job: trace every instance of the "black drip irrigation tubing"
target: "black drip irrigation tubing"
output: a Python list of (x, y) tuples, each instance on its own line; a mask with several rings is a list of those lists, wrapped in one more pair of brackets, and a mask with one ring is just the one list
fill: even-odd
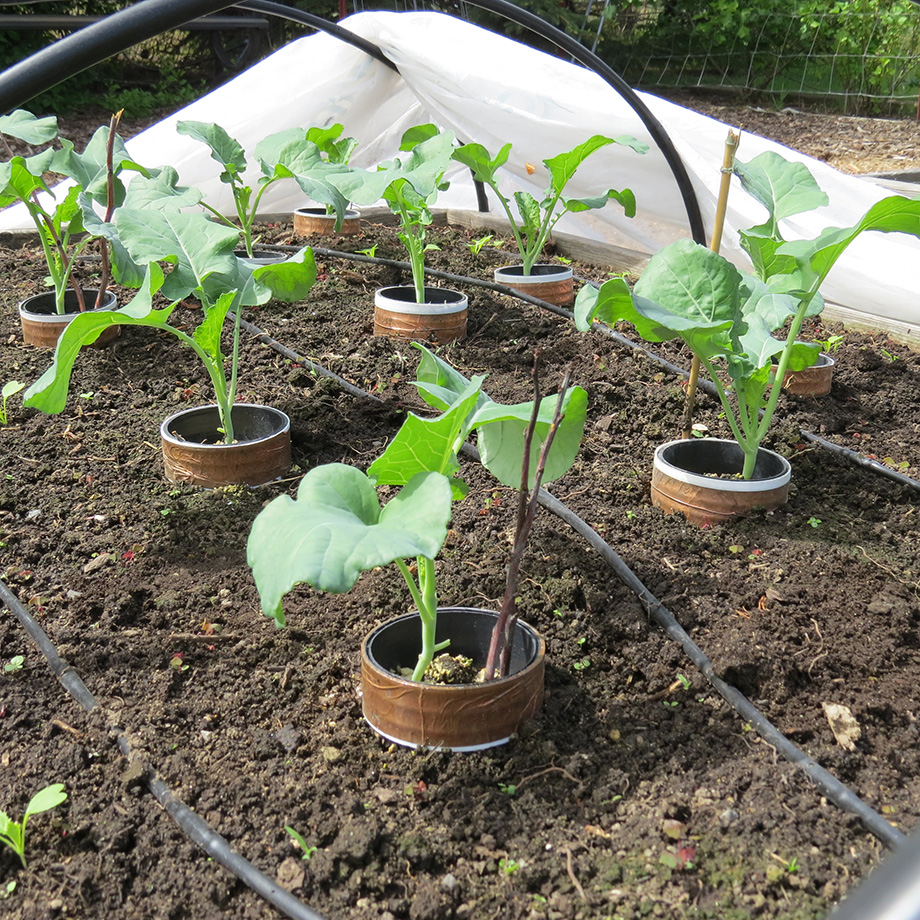
[[(133, 752), (128, 736), (123, 728), (115, 724), (110, 713), (106, 712), (106, 720), (121, 753), (145, 780), (156, 800), (191, 840), (201, 847), (215, 860), (235, 875), (241, 881), (293, 920), (326, 920), (323, 916), (305, 905), (233, 850), (225, 838), (216, 832), (175, 795), (155, 771)], [(48, 662), (54, 674), (69, 693), (87, 712), (99, 709), (99, 703), (72, 666), (60, 657), (55, 647), (36, 620), (1, 580), (0, 599), (19, 621)]]
[[(768, 744), (803, 771), (811, 782), (840, 809), (856, 816), (871, 833), (892, 849), (900, 847), (908, 838), (872, 809), (847, 787), (790, 741), (736, 688), (718, 677), (709, 658), (680, 625), (674, 616), (645, 586), (613, 549), (584, 521), (546, 490), (540, 489), (539, 502), (584, 538), (628, 588), (634, 592), (652, 619), (684, 652), (715, 689)], [(305, 905), (233, 850), (227, 841), (177, 797), (157, 774), (133, 752), (126, 731), (113, 723), (110, 727), (120, 751), (130, 763), (138, 766), (156, 800), (190, 839), (255, 892), (293, 920), (326, 920), (323, 916)], [(98, 708), (98, 703), (74, 669), (62, 659), (42, 628), (4, 583), (0, 580), (0, 600), (14, 614), (45, 657), (57, 678), (74, 699), (88, 711)], [(351, 394), (381, 402), (379, 398), (281, 344), (250, 322), (241, 320), (241, 324), (258, 340), (271, 347), (283, 356), (307, 367), (313, 372), (334, 379)], [(478, 460), (478, 451), (468, 443), (463, 449), (464, 453)]]
[[(613, 549), (584, 521), (546, 490), (539, 491), (540, 504), (555, 514), (586, 540), (628, 588), (635, 593), (653, 621), (673, 640), (679, 644), (690, 659), (716, 690), (766, 742), (803, 771), (815, 786), (841, 809), (857, 816), (869, 831), (889, 847), (896, 848), (908, 838), (867, 805), (847, 787), (790, 741), (736, 688), (718, 677), (709, 658), (680, 625), (673, 615), (645, 586)], [(319, 368), (315, 363), (282, 346), (281, 354), (313, 368)], [(259, 335), (260, 340), (275, 347), (274, 341), (257, 327), (246, 324)], [(479, 461), (478, 451), (471, 444), (465, 444), (462, 452)], [(378, 397), (344, 382), (350, 391), (379, 401)], [(337, 377), (326, 370), (326, 376)]]
[[(912, 490), (920, 492), (920, 481), (887, 467), (883, 464), (851, 449), (835, 444), (806, 429), (799, 430), (805, 440), (841, 459)], [(498, 283), (453, 274), (426, 267), (425, 274), (465, 285), (482, 288), (512, 296), (569, 320), (574, 320), (574, 312)], [(687, 370), (668, 361), (643, 345), (632, 340), (602, 323), (594, 323), (592, 330), (646, 356), (668, 372), (686, 379), (690, 376)], [(408, 262), (334, 250), (312, 247), (314, 253), (322, 256), (383, 265), (407, 270), (411, 267)], [(710, 380), (700, 379), (697, 386), (712, 396), (717, 396), (717, 390)], [(285, 245), (265, 245), (265, 249), (279, 251), (296, 251), (300, 247)]]

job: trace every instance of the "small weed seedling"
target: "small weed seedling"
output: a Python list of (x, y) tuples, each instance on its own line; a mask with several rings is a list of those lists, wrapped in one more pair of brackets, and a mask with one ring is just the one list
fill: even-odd
[(823, 523), (821, 519), (813, 516), (808, 519), (807, 523), (813, 528), (816, 529)]
[(24, 656), (20, 655), (16, 655), (11, 658), (10, 661), (4, 664), (4, 672), (9, 673), (15, 673), (23, 669), (24, 661)]
[(899, 360), (899, 356), (881, 347), (881, 351), (889, 363), (893, 363)]
[(290, 826), (285, 826), (285, 830), (290, 836), (296, 845), (301, 851), (301, 860), (309, 861), (318, 849), (316, 846), (308, 846), (302, 835)]
[(509, 877), (516, 871), (524, 865), (523, 863), (510, 858), (501, 858), (499, 861), (499, 868)]
[(366, 256), (369, 258), (374, 258), (376, 254), (377, 244), (374, 244), (368, 248), (361, 250), (357, 250), (358, 253)]
[(493, 235), (489, 234), (474, 240), (467, 244), (467, 245), (472, 254), (479, 254), (483, 248), (485, 246), (493, 239)]
[(5, 812), (0, 811), (0, 841), (12, 849), (20, 858), (23, 868), (27, 868), (27, 862), (25, 856), (25, 829), (29, 817), (55, 808), (67, 799), (63, 784), (52, 784), (39, 791), (32, 797), (27, 806), (21, 824), (11, 820)]
[(25, 388), (25, 384), (14, 380), (6, 383), (0, 391), (0, 425), (4, 426), (8, 424), (8, 412), (7, 405), (9, 398)]
[(832, 354), (837, 351), (844, 340), (843, 335), (831, 335), (827, 340), (815, 340), (817, 344), (821, 347), (821, 351), (827, 354)]
[(499, 790), (510, 797), (515, 795), (518, 787), (514, 784), (508, 783), (498, 783)]

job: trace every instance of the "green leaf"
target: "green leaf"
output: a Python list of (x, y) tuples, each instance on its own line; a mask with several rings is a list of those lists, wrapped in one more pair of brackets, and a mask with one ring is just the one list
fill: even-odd
[(234, 290), (230, 292), (225, 292), (212, 304), (205, 306), (205, 318), (193, 333), (193, 338), (207, 353), (220, 360), (224, 357), (221, 352), (221, 341), (224, 322), (227, 314), (233, 305), (238, 292)]
[(405, 131), (401, 139), (400, 146), (400, 151), (410, 151), (419, 144), (429, 140), (439, 134), (439, 130), (435, 124), (428, 123), (411, 127)]
[(287, 303), (292, 303), (305, 299), (310, 292), (316, 280), (317, 270), (312, 248), (307, 247), (302, 249), (283, 262), (271, 263), (254, 269), (252, 275), (256, 282), (270, 291), (272, 297)]
[[(896, 196), (892, 196), (875, 203), (853, 228), (835, 230), (831, 229), (823, 231), (814, 242), (810, 265), (823, 279), (852, 241), (864, 231), (892, 232), (900, 232), (920, 238), (920, 200)], [(791, 245), (787, 244), (784, 250)]]
[(6, 163), (0, 163), (0, 208), (18, 200), (25, 202), (33, 212), (35, 205), (29, 199), (34, 191), (50, 191), (40, 176), (49, 168), (54, 152), (49, 150), (28, 159), (16, 156)]
[(161, 211), (120, 208), (116, 211), (114, 222), (121, 238), (134, 261), (140, 264), (162, 261), (172, 262), (174, 266), (163, 286), (163, 294), (171, 300), (178, 300), (199, 289), (215, 301), (225, 290), (242, 290), (247, 279), (241, 276), (241, 266), (233, 252), (239, 241), (238, 231), (212, 221), (200, 212), (186, 213), (170, 210)]
[[(505, 407), (490, 400), (490, 404), (477, 411), (472, 420), (471, 427), (478, 430), (478, 445), (483, 465), (505, 486), (520, 488), (525, 434), (531, 420), (533, 401)], [(561, 477), (571, 468), (581, 444), (587, 412), (587, 393), (580, 387), (576, 386), (569, 389), (563, 404), (564, 416), (555, 435), (547, 460), (542, 483), (547, 484)], [(531, 448), (529, 472), (530, 476), (529, 487), (533, 486), (540, 452), (547, 436), (558, 399), (556, 395), (542, 399)]]
[[(458, 394), (446, 412), (434, 419), (423, 419), (410, 412), (403, 424), (384, 452), (368, 469), (368, 476), (381, 485), (406, 485), (417, 473), (431, 471), (452, 477), (459, 468), (457, 452), (469, 431), (468, 422), (476, 406), (484, 376), (480, 376), (466, 383), (466, 387)], [(460, 498), (466, 491), (461, 485), (455, 497)]]
[(466, 144), (454, 150), (452, 155), (453, 159), (471, 169), (475, 181), (482, 182), (496, 188), (497, 184), (497, 172), (507, 161), (512, 147), (512, 143), (507, 143), (499, 151), (495, 158), (491, 158), (486, 148), (479, 144)]
[(603, 208), (610, 199), (616, 200), (623, 208), (625, 216), (631, 218), (635, 216), (636, 210), (636, 201), (634, 193), (628, 189), (621, 191), (609, 189), (604, 195), (581, 199), (566, 199), (562, 202), (564, 210), (574, 213)]
[(745, 191), (766, 207), (774, 224), (780, 220), (824, 206), (828, 203), (828, 197), (819, 187), (805, 164), (791, 162), (771, 151), (766, 151), (747, 163), (735, 160), (734, 171), (739, 178)]
[(141, 210), (152, 209), (163, 210), (172, 209), (179, 210), (194, 206), (202, 200), (202, 193), (194, 187), (186, 187), (178, 185), (178, 173), (171, 167), (164, 167), (144, 176), (136, 176), (128, 187), (122, 207), (127, 210)]
[(56, 116), (38, 117), (26, 110), (18, 109), (7, 115), (0, 116), (0, 133), (16, 137), (31, 145), (43, 144), (51, 141), (57, 136), (58, 128)]
[(522, 221), (521, 231), (529, 240), (539, 232), (541, 219), (541, 211), (540, 204), (527, 192), (519, 191), (514, 193), (513, 197)]
[(414, 146), (407, 157), (395, 159), (378, 164), (376, 172), (357, 170), (330, 174), (329, 181), (339, 189), (346, 199), (358, 205), (371, 205), (381, 200), (389, 188), (396, 183), (407, 183), (414, 191), (418, 199), (431, 204), (444, 185), (442, 177), (450, 164), (453, 149), (454, 135), (450, 131), (437, 134)]
[(27, 806), (24, 818), (27, 818), (32, 815), (44, 812), (56, 807), (66, 801), (68, 795), (64, 791), (64, 784), (59, 783), (50, 785), (41, 790), (34, 795)]
[(296, 501), (283, 494), (269, 503), (255, 519), (247, 545), (247, 558), (255, 578), (263, 611), (281, 626), (286, 622), (280, 601), (295, 584), (305, 582), (322, 591), (343, 593), (351, 589), (362, 572), (403, 558), (421, 556), (434, 559), (444, 542), (451, 513), (451, 487), (447, 478), (435, 472), (417, 475), (381, 510), (373, 483), (366, 475), (350, 466), (335, 463), (314, 468), (304, 476), (298, 489)]
[(273, 134), (258, 143), (254, 153), (268, 179), (283, 177), (293, 179), (308, 197), (319, 203), (333, 208), (339, 220), (338, 229), (349, 201), (330, 180), (331, 175), (348, 175), (351, 171), (342, 163), (323, 159), (320, 147), (305, 137), (302, 129), (294, 128)]
[(564, 189), (584, 160), (598, 149), (615, 143), (614, 139), (600, 135), (595, 135), (571, 150), (543, 161), (550, 174), (550, 191), (557, 197), (561, 196)]
[(23, 402), (25, 406), (36, 408), (47, 414), (55, 414), (61, 412), (65, 406), (70, 379), (74, 363), (82, 347), (95, 341), (103, 331), (113, 325), (137, 325), (164, 328), (175, 304), (160, 310), (154, 310), (152, 306), (154, 294), (160, 289), (164, 281), (163, 270), (154, 263), (149, 266), (145, 284), (129, 304), (117, 311), (87, 311), (74, 318), (68, 325), (58, 340), (51, 366), (26, 391)]
[(194, 121), (179, 121), (176, 125), (177, 132), (204, 143), (211, 151), (211, 158), (225, 168), (219, 178), (225, 184), (237, 184), (241, 182), (240, 177), (247, 167), (245, 153), (241, 145), (217, 124)]
[(343, 127), (339, 122), (326, 128), (312, 127), (307, 130), (305, 136), (306, 140), (316, 145), (329, 163), (343, 165), (347, 164), (358, 145), (357, 140), (349, 137), (341, 138)]
[[(469, 432), (478, 430), (478, 444), (483, 464), (504, 484), (516, 488), (520, 487), (524, 438), (532, 413), (533, 401), (510, 406), (497, 403), (480, 390), (484, 377), (475, 377), (472, 383), (445, 361), (418, 343), (412, 343), (423, 355), (417, 374), (416, 385), (423, 399), (436, 408), (445, 409), (468, 404), (471, 391), (479, 392), (472, 413), (456, 431), (455, 437), (466, 437)], [(560, 477), (571, 467), (581, 442), (587, 411), (587, 395), (579, 386), (569, 390), (564, 407), (566, 413), (554, 440), (543, 479), (548, 483)], [(530, 469), (533, 477), (536, 471), (536, 460), (552, 419), (557, 397), (543, 399), (536, 433), (533, 440)]]

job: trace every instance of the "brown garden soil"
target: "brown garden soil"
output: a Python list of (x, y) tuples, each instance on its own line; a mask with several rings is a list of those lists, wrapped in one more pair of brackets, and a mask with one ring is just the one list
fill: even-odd
[[(13, 616), (0, 616), (0, 662), (24, 655), (22, 670), (0, 673), (0, 805), (17, 818), (36, 789), (64, 782), (69, 800), (28, 824), (28, 870), (8, 850), (0, 855), (0, 910), (10, 918), (269, 918), (280, 914), (190, 842), (150, 795), (142, 768), (121, 756), (113, 729), (123, 729), (138, 757), (244, 857), (325, 917), (498, 920), (517, 918), (818, 918), (878, 863), (886, 849), (855, 818), (832, 803), (728, 706), (593, 550), (550, 512), (539, 514), (519, 585), (521, 615), (544, 635), (548, 648), (545, 703), (539, 716), (506, 746), (471, 755), (393, 747), (363, 723), (358, 681), (360, 639), (378, 623), (408, 610), (411, 600), (392, 569), (367, 573), (350, 594), (335, 597), (299, 587), (286, 598), (287, 629), (263, 616), (244, 551), (250, 526), (265, 501), (295, 490), (300, 474), (330, 460), (367, 467), (410, 411), (427, 412), (412, 385), (418, 355), (406, 342), (372, 336), (372, 290), (406, 279), (398, 269), (319, 256), (320, 280), (305, 303), (271, 304), (246, 315), (269, 335), (377, 397), (361, 397), (245, 335), (239, 399), (277, 406), (292, 417), (294, 468), (289, 479), (258, 489), (201, 490), (164, 481), (157, 431), (160, 421), (177, 408), (209, 402), (209, 382), (190, 351), (169, 335), (127, 328), (113, 345), (80, 355), (65, 412), (48, 418), (10, 399), (11, 422), (0, 430), (0, 574), (99, 702), (89, 714), (70, 698)], [(600, 334), (580, 335), (567, 319), (483, 288), (470, 288), (470, 336), (440, 352), (465, 375), (488, 374), (485, 390), (503, 403), (528, 399), (535, 349), (551, 390), (567, 365), (589, 396), (589, 423), (576, 465), (550, 490), (601, 535), (710, 656), (719, 675), (742, 690), (780, 730), (905, 833), (920, 818), (920, 518), (916, 492), (808, 445), (803, 428), (920, 477), (920, 356), (895, 342), (823, 325), (809, 331), (822, 339), (842, 333), (833, 392), (822, 400), (784, 396), (769, 445), (793, 460), (793, 490), (787, 507), (703, 530), (650, 506), (651, 453), (677, 432), (685, 388), (653, 360)], [(496, 608), (502, 593), (516, 496), (464, 459), (469, 496), (455, 506), (449, 539), (437, 563), (441, 603)], [(1, 378), (33, 381), (49, 365), (50, 353), (22, 345), (14, 303), (42, 284), (36, 248), (0, 250), (6, 307), (0, 315)], [(473, 255), (466, 230), (439, 229), (429, 265), (484, 279), (507, 257), (492, 245)], [(323, 244), (401, 258), (392, 230), (367, 225), (359, 238)], [(851, 752), (836, 742), (823, 703), (846, 705), (862, 731)], [(726, 433), (715, 401), (702, 393), (698, 418), (714, 434)], [(284, 828), (299, 830), (312, 852), (305, 860)], [(200, 313), (182, 305), (176, 316), (190, 330)], [(606, 270), (576, 265), (579, 275), (600, 279)], [(266, 231), (277, 242), (291, 239), (282, 225)], [(687, 366), (688, 356), (668, 348), (666, 356)]]

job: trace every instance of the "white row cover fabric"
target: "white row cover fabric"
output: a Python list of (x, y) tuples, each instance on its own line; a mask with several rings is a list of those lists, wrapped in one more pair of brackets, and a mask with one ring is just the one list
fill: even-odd
[[(127, 146), (135, 159), (148, 167), (174, 165), (183, 183), (200, 187), (209, 203), (228, 214), (235, 213), (227, 186), (218, 181), (219, 168), (203, 145), (174, 131), (177, 120), (217, 122), (250, 153), (261, 138), (286, 128), (344, 124), (344, 134), (360, 141), (351, 163), (367, 167), (397, 155), (400, 137), (412, 125), (431, 121), (454, 133), (461, 142), (479, 142), (494, 155), (505, 142), (513, 145), (502, 188), (506, 195), (523, 188), (539, 198), (549, 182), (543, 160), (574, 147), (593, 134), (630, 135), (650, 144), (645, 156), (617, 144), (596, 152), (582, 166), (565, 192), (572, 197), (592, 196), (611, 188), (631, 188), (637, 198), (637, 217), (628, 220), (614, 201), (601, 210), (565, 217), (557, 229), (650, 253), (676, 238), (689, 235), (685, 209), (670, 170), (639, 117), (612, 87), (591, 71), (447, 15), (424, 12), (363, 12), (345, 19), (341, 25), (378, 46), (398, 66), (398, 74), (359, 50), (323, 33), (296, 40), (231, 81), (132, 139)], [(916, 329), (920, 326), (920, 307), (915, 293), (920, 241), (903, 234), (864, 234), (840, 261), (822, 289), (826, 299)], [(648, 94), (640, 95), (670, 136), (689, 173), (707, 228), (713, 224), (724, 146), (729, 126)], [(758, 136), (743, 133), (738, 157), (745, 161), (768, 149), (806, 164), (830, 199), (830, 206), (782, 223), (786, 239), (815, 237), (825, 226), (852, 226), (873, 203), (891, 194), (864, 180), (843, 174), (823, 163)], [(722, 246), (722, 254), (745, 267), (747, 259), (739, 247), (737, 230), (763, 222), (766, 213), (733, 182)], [(476, 210), (475, 192), (467, 169), (458, 167), (450, 174), (451, 188), (439, 197), (438, 207)], [(304, 205), (302, 193), (293, 181), (277, 183), (263, 198), (262, 213), (282, 213)], [(0, 214), (0, 231), (31, 226), (21, 206)], [(247, 178), (258, 181), (258, 167), (253, 165)]]

